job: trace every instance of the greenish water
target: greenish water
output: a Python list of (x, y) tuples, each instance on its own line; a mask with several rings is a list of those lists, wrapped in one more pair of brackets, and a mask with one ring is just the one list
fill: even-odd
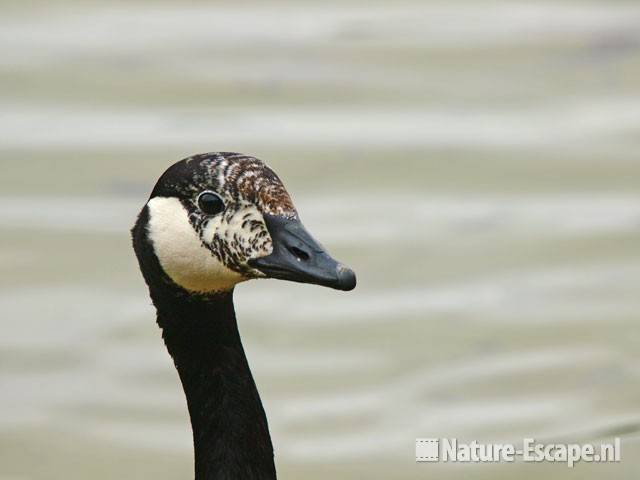
[[(191, 434), (179, 381), (163, 345), (127, 233), (158, 175), (173, 161), (203, 151), (240, 151), (262, 157), (280, 174), (313, 235), (358, 272), (359, 288), (347, 294), (272, 280), (239, 285), (235, 298), (245, 346), (268, 413), (281, 478), (402, 479), (441, 478), (636, 478), (640, 472), (639, 268), (640, 264), (640, 7), (633, 2), (329, 3), (197, 3), (139, 2), (3, 2), (0, 18), (0, 342), (0, 479), (191, 478)], [(621, 435), (623, 460), (618, 464), (581, 464), (572, 470), (560, 464), (436, 465), (414, 463), (415, 437), (456, 437), (461, 440), (520, 442), (523, 437), (595, 443)]]

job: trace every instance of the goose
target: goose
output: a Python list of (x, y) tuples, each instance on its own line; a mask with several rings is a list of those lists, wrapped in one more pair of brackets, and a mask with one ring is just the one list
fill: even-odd
[(170, 166), (159, 178), (131, 231), (133, 247), (153, 304), (164, 342), (177, 370), (186, 398), (193, 434), (195, 480), (229, 479), (276, 479), (274, 455), (265, 412), (245, 355), (237, 325), (233, 300), (234, 286), (249, 279), (272, 278), (319, 285), (345, 291), (352, 290), (356, 284), (355, 272), (331, 257), (304, 227), (289, 195), (276, 173), (260, 160), (252, 156), (228, 152), (215, 152), (191, 156)]

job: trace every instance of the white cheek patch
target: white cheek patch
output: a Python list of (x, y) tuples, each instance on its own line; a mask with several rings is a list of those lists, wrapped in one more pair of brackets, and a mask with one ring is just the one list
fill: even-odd
[(156, 255), (164, 271), (175, 283), (188, 290), (198, 292), (226, 291), (245, 279), (242, 275), (229, 269), (218, 260), (207, 247), (203, 245), (201, 240), (189, 221), (188, 212), (177, 198), (169, 197), (154, 197), (147, 203), (149, 214), (148, 233)]

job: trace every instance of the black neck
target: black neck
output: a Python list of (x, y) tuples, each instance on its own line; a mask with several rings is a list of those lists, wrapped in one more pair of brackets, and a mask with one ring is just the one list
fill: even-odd
[(233, 303), (233, 292), (217, 295), (192, 295), (174, 284), (162, 270), (147, 237), (148, 208), (144, 207), (132, 232), (134, 249), (157, 312), (158, 323), (162, 329), (166, 346), (175, 363), (185, 392), (193, 430), (196, 480), (240, 479), (247, 480), (272, 480), (276, 478), (272, 446), (266, 418), (256, 386), (251, 374), (238, 332)]
[(275, 479), (272, 447), (266, 417), (241, 342), (236, 322), (231, 292), (223, 295), (205, 297), (181, 296), (173, 297), (168, 308), (159, 308), (158, 303), (158, 322), (163, 330), (163, 337), (176, 366), (186, 395), (193, 431), (195, 455), (195, 480), (230, 479)]

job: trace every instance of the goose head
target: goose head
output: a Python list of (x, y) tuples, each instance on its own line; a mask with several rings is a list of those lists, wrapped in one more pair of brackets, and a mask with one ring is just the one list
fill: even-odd
[[(259, 278), (273, 278), (321, 285), (341, 290), (352, 290), (357, 282), (354, 272), (331, 257), (304, 227), (290, 197), (278, 176), (262, 160), (241, 154), (224, 152), (198, 155), (177, 162), (164, 172), (156, 184), (134, 230), (134, 244), (142, 266), (143, 249), (149, 250), (157, 260), (164, 275), (174, 284), (188, 292), (204, 294), (230, 291), (239, 282)], [(136, 229), (142, 232), (143, 240), (136, 242)]]

